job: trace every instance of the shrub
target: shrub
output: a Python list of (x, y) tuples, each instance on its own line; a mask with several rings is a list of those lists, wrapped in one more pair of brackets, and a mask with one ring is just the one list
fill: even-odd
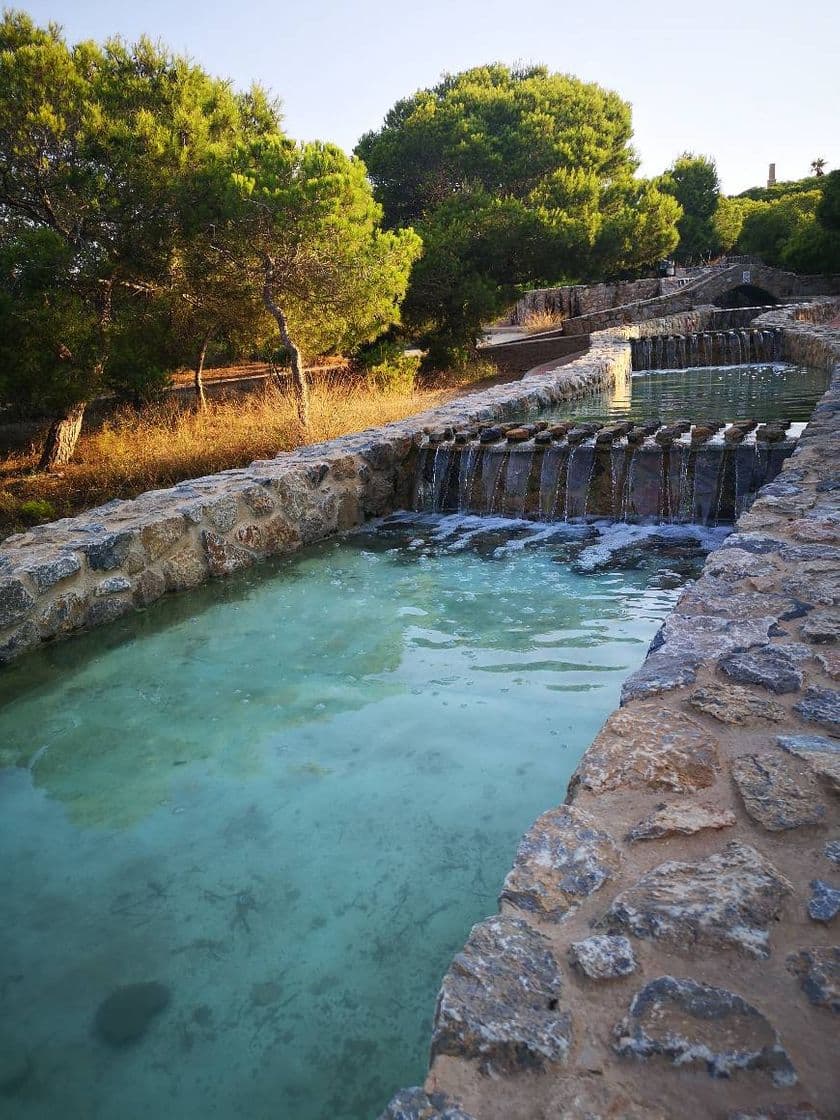
[(359, 356), (358, 362), (370, 386), (383, 391), (411, 393), (414, 389), (416, 377), (420, 367), (421, 355), (415, 352), (406, 352), (398, 342), (384, 341), (372, 346)]
[(41, 499), (32, 499), (21, 502), (17, 509), (20, 519), (26, 524), (30, 525), (52, 520), (56, 517), (56, 509), (49, 501)]

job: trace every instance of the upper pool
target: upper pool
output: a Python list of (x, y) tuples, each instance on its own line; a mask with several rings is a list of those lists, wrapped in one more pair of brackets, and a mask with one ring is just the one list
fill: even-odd
[[(0, 1072), (4, 1120), (198, 1118), (265, 1120), (370, 1120), (397, 1087), (422, 1080), (436, 992), (443, 973), (473, 923), (491, 912), (518, 838), (542, 810), (563, 800), (569, 776), (667, 612), (703, 547), (665, 538), (665, 555), (639, 551), (626, 569), (596, 571), (606, 545), (644, 540), (643, 530), (605, 529), (594, 552), (582, 538), (595, 530), (465, 518), (396, 517), (387, 524), (184, 596), (75, 640), (25, 657), (0, 674), (0, 868), (4, 918), (0, 927)], [(116, 1048), (94, 1026), (98, 1006), (119, 986), (147, 981), (164, 984), (170, 1001), (135, 1042)]]
[(559, 417), (609, 421), (643, 421), (657, 416), (665, 423), (686, 419), (699, 423), (711, 419), (727, 421), (751, 418), (762, 422), (785, 418), (795, 422), (808, 420), (818, 399), (827, 390), (828, 372), (791, 364), (773, 363), (748, 365), (656, 370), (636, 372), (627, 384), (619, 385), (612, 391), (588, 395), (579, 401), (559, 406), (550, 415)]

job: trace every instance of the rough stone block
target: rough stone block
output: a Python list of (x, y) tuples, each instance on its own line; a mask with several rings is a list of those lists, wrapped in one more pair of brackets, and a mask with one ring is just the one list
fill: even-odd
[(283, 514), (279, 514), (261, 526), (265, 550), (269, 554), (280, 554), (293, 551), (299, 547), (302, 543), (299, 529)]
[(670, 1062), (675, 1070), (697, 1065), (714, 1078), (729, 1078), (744, 1070), (764, 1073), (779, 1087), (794, 1085), (797, 1080), (795, 1070), (775, 1028), (759, 1010), (735, 993), (687, 979), (664, 976), (650, 982), (634, 996), (627, 1015), (616, 1027), (614, 1048), (619, 1055), (644, 1060), (660, 1057)]
[(231, 494), (224, 494), (202, 505), (202, 513), (220, 533), (225, 533), (231, 530), (236, 523), (238, 516), (238, 505), (236, 496)]
[(274, 511), (276, 507), (273, 499), (265, 486), (254, 485), (243, 490), (242, 495), (243, 500), (250, 510), (257, 516), (266, 516)]
[(818, 879), (813, 879), (810, 884), (812, 893), (808, 903), (808, 914), (813, 920), (828, 923), (832, 921), (840, 912), (840, 889), (835, 888), (825, 881)]
[(834, 947), (803, 949), (787, 957), (787, 969), (799, 979), (802, 990), (814, 1006), (822, 1007), (836, 1014), (840, 1014), (840, 947)]
[(208, 530), (202, 530), (202, 539), (211, 574), (215, 576), (227, 576), (250, 566), (254, 563), (254, 557), (249, 551), (233, 544), (218, 534)]
[(65, 553), (53, 558), (39, 562), (24, 565), (24, 568), (34, 581), (39, 592), (45, 592), (58, 583), (79, 573), (81, 569), (81, 563), (77, 556), (71, 553)]
[(11, 660), (26, 651), (35, 647), (39, 641), (39, 634), (37, 626), (32, 621), (27, 621), (18, 627), (0, 641), (0, 663)]
[(813, 687), (807, 689), (802, 699), (794, 706), (794, 710), (809, 722), (817, 723), (836, 734), (840, 729), (840, 691), (833, 689)]
[(801, 647), (795, 647), (797, 653), (791, 653), (790, 647), (768, 644), (762, 647), (731, 653), (719, 661), (719, 667), (727, 676), (740, 683), (758, 684), (777, 694), (783, 694), (798, 691), (803, 685), (803, 674), (800, 667), (801, 659)]
[(561, 973), (547, 940), (521, 919), (496, 916), (474, 926), (463, 950), (456, 956), (444, 978), (437, 1004), (431, 1049), (432, 1059), (443, 1054), (477, 1061), (482, 1072), (497, 1075), (544, 1069), (548, 1064), (566, 1061), (571, 1043), (571, 1016), (558, 1008), (562, 987)]
[(167, 590), (174, 591), (180, 591), (189, 589), (199, 585), (207, 578), (208, 566), (204, 559), (199, 555), (195, 546), (187, 545), (163, 561), (162, 568)]
[(594, 935), (581, 941), (571, 943), (569, 950), (569, 957), (572, 964), (589, 979), (600, 980), (619, 978), (632, 974), (638, 967), (630, 942), (626, 937), (609, 935)]
[(779, 736), (776, 743), (784, 750), (806, 761), (814, 772), (826, 781), (835, 792), (840, 794), (840, 744), (837, 740), (815, 735), (803, 735), (799, 736)]
[(664, 707), (633, 706), (614, 713), (585, 754), (570, 784), (570, 792), (580, 787), (596, 792), (622, 788), (664, 790), (685, 794), (695, 792), (713, 784), (718, 768), (717, 740), (699, 723), (687, 716)]
[(84, 622), (86, 626), (92, 627), (116, 620), (128, 612), (132, 606), (131, 600), (126, 596), (109, 595), (110, 596), (95, 599), (87, 605)]
[(47, 640), (69, 632), (81, 626), (84, 620), (85, 604), (81, 596), (74, 592), (70, 591), (55, 598), (41, 611), (37, 619), (37, 624), (42, 638)]
[(166, 591), (166, 582), (163, 576), (153, 569), (146, 569), (137, 579), (134, 590), (134, 603), (140, 607), (146, 607), (161, 597)]
[(95, 596), (100, 597), (121, 593), (131, 590), (131, 582), (126, 576), (113, 576), (100, 581), (96, 586), (94, 590)]
[(783, 705), (767, 696), (761, 695), (741, 686), (719, 683), (713, 686), (698, 688), (688, 696), (688, 701), (691, 706), (723, 723), (738, 726), (748, 726), (758, 721), (781, 722), (787, 718), (787, 713)]
[(180, 516), (163, 518), (146, 525), (141, 532), (141, 538), (142, 544), (149, 559), (153, 561), (163, 556), (173, 548), (182, 538), (186, 531), (186, 523), (184, 518)]
[(678, 605), (675, 612), (663, 625), (643, 666), (628, 677), (622, 688), (621, 704), (655, 695), (695, 682), (698, 667), (704, 662), (718, 659), (735, 650), (766, 642), (770, 628), (777, 622), (776, 616), (771, 614), (739, 621), (707, 615), (683, 616)]
[(597, 924), (611, 933), (628, 933), (640, 938), (666, 942), (679, 952), (693, 953), (696, 947), (739, 950), (748, 955), (761, 958), (770, 956), (769, 927), (779, 914), (784, 899), (792, 890), (791, 884), (751, 846), (731, 842), (721, 852), (694, 863), (666, 862), (648, 872), (634, 885), (617, 895), (607, 913)]
[(461, 1109), (450, 1097), (442, 1093), (427, 1094), (422, 1088), (416, 1087), (399, 1091), (389, 1103), (384, 1112), (380, 1115), (379, 1120), (474, 1120), (471, 1116)]
[(800, 633), (804, 640), (819, 644), (826, 644), (840, 642), (840, 613), (836, 612), (815, 611), (809, 615), (800, 628)]
[(588, 814), (571, 806), (560, 806), (541, 815), (520, 842), (512, 869), (506, 877), (501, 894), (501, 900), (547, 920), (559, 921), (578, 906), (582, 900), (601, 888), (618, 870), (620, 855), (609, 834), (595, 828), (593, 818)]
[(625, 837), (630, 842), (656, 840), (678, 835), (691, 835), (701, 831), (711, 829), (716, 830), (736, 825), (736, 817), (732, 811), (699, 804), (692, 801), (685, 801), (677, 803), (662, 803), (652, 813), (632, 827)]
[(748, 814), (769, 831), (780, 831), (825, 823), (826, 809), (820, 797), (820, 791), (812, 774), (802, 772), (782, 756), (752, 754), (736, 758), (732, 763), (732, 775)]
[(80, 548), (87, 556), (89, 566), (94, 570), (113, 570), (123, 566), (127, 559), (132, 545), (135, 539), (135, 534), (129, 531), (122, 531), (107, 534), (97, 541), (84, 543)]
[(35, 603), (35, 599), (20, 579), (12, 578), (0, 580), (0, 630), (8, 627), (23, 618)]

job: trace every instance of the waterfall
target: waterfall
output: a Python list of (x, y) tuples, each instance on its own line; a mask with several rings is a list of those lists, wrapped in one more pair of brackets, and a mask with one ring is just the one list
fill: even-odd
[(594, 434), (594, 425), (571, 431), (572, 441), (562, 434), (566, 426), (558, 426), (556, 437), (541, 432), (537, 441), (518, 432), (515, 441), (482, 443), (459, 436), (458, 441), (442, 438), (419, 449), (414, 489), (414, 508), (421, 511), (494, 514), (547, 521), (605, 519), (632, 522), (731, 523), (747, 508), (758, 489), (776, 477), (796, 441), (751, 431), (749, 423), (734, 424), (727, 430), (725, 439), (709, 438), (709, 430), (697, 429), (690, 439), (685, 435), (687, 422), (659, 428), (654, 440), (655, 424), (638, 425), (626, 439), (628, 425), (611, 425)]
[(541, 520), (555, 520), (558, 515), (558, 505), (561, 494), (565, 498), (567, 470), (569, 455), (569, 445), (565, 443), (558, 445), (550, 445), (543, 450), (539, 484), (539, 515)]
[(535, 455), (533, 447), (513, 449), (509, 452), (498, 511), (508, 516), (521, 517), (525, 514), (528, 495), (528, 487)]
[(481, 450), (479, 444), (475, 443), (468, 446), (465, 452), (461, 451), (458, 479), (458, 503), (457, 508), (459, 512), (468, 512), (472, 507), (473, 488), (476, 475), (476, 465)]
[(567, 470), (563, 519), (566, 521), (579, 519), (585, 517), (587, 510), (587, 499), (594, 466), (595, 450), (593, 443), (587, 441), (576, 444), (569, 456)]
[(761, 363), (779, 361), (781, 354), (781, 331), (777, 328), (752, 328), (743, 327), (735, 329), (702, 331), (679, 336), (661, 335), (631, 341), (631, 362), (633, 371), (747, 364), (751, 362)]

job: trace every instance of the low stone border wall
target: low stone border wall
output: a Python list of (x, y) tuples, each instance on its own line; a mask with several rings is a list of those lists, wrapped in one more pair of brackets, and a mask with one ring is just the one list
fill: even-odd
[(148, 492), (131, 501), (116, 500), (78, 517), (53, 522), (10, 537), (0, 544), (0, 662), (8, 661), (41, 643), (113, 620), (135, 608), (147, 606), (166, 593), (190, 589), (213, 577), (226, 576), (269, 556), (280, 555), (410, 503), (417, 446), (430, 428), (455, 427), (484, 420), (503, 420), (538, 411), (630, 377), (630, 353), (623, 333), (604, 333), (578, 361), (515, 383), (497, 386), (403, 421), (254, 463), (247, 467), (185, 482), (168, 489)]
[(763, 491), (662, 627), (642, 668), (626, 680), (621, 704), (584, 755), (563, 804), (543, 814), (524, 837), (502, 888), (499, 915), (477, 924), (444, 978), (437, 1004), (427, 1085), (397, 1094), (380, 1120), (674, 1120), (677, 1116), (734, 1120), (825, 1120), (840, 1115), (840, 917), (840, 563), (840, 331), (800, 322), (794, 309), (766, 316), (763, 324), (784, 327), (786, 354), (831, 370), (831, 384), (782, 474)]

